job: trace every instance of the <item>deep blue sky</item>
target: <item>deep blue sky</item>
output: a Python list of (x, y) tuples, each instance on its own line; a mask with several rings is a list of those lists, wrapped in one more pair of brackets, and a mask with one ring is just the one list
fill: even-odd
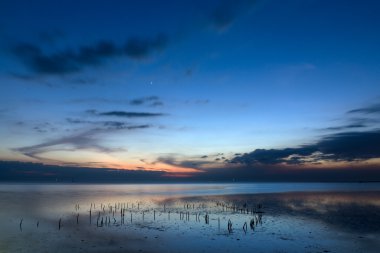
[(162, 171), (164, 176), (187, 176), (211, 175), (232, 178), (247, 175), (253, 179), (261, 173), (276, 174), (276, 178), (298, 171), (301, 179), (304, 171), (323, 171), (352, 169), (364, 177), (371, 171), (380, 174), (380, 118), (380, 1), (326, 1), (309, 0), (275, 1), (265, 0), (209, 1), (12, 1), (2, 0), (0, 6), (0, 160), (34, 162), (53, 165), (101, 167)]

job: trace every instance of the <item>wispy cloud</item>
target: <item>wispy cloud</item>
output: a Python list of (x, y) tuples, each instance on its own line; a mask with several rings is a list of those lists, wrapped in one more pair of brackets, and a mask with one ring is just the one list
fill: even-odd
[(347, 112), (349, 114), (376, 114), (380, 113), (380, 104), (375, 104), (365, 107), (354, 109)]
[(164, 116), (167, 114), (161, 113), (141, 112), (120, 111), (112, 111), (102, 112), (98, 112), (95, 110), (87, 110), (87, 113), (92, 115), (101, 116), (112, 116), (117, 117), (136, 118), (146, 118), (155, 117)]
[(338, 120), (344, 122), (339, 125), (333, 126), (321, 129), (319, 130), (326, 131), (338, 131), (342, 132), (349, 131), (356, 131), (360, 130), (365, 131), (378, 129), (380, 126), (380, 121), (378, 115), (380, 112), (380, 104), (373, 104), (368, 106), (354, 109), (347, 111), (344, 115), (342, 119)]
[(35, 74), (43, 75), (47, 74), (54, 75), (59, 75), (72, 73), (81, 71), (86, 67), (96, 66), (103, 64), (109, 59), (117, 57), (126, 57), (135, 60), (142, 59), (148, 57), (157, 51), (163, 50), (166, 46), (168, 40), (166, 35), (160, 34), (152, 38), (141, 38), (135, 37), (131, 38), (125, 42), (125, 45), (119, 46), (111, 41), (100, 41), (92, 45), (81, 46), (76, 49), (66, 48), (49, 53), (38, 45), (30, 43), (20, 43), (14, 46), (12, 51), (16, 57), (24, 63), (27, 68)]
[(69, 103), (80, 104), (120, 104), (125, 105), (142, 106), (144, 105), (153, 107), (160, 106), (164, 105), (164, 103), (160, 97), (156, 96), (145, 96), (147, 97), (142, 97), (131, 99), (119, 99), (99, 98), (101, 97), (95, 98), (84, 98), (72, 99), (68, 100)]
[(109, 116), (126, 117), (154, 117), (166, 115), (162, 113), (158, 113), (140, 112), (135, 112), (117, 111), (111, 111), (107, 112), (100, 113), (97, 115), (105, 116)]
[(339, 131), (353, 129), (362, 128), (366, 128), (367, 126), (366, 124), (362, 123), (352, 123), (354, 124), (349, 124), (340, 126), (332, 127), (328, 127), (322, 130), (324, 130)]
[(100, 132), (97, 130), (90, 130), (85, 132), (52, 140), (43, 142), (39, 144), (35, 145), (22, 147), (13, 149), (14, 151), (22, 153), (26, 156), (40, 160), (42, 159), (40, 155), (47, 152), (57, 150), (91, 150), (102, 153), (107, 153), (125, 151), (125, 149), (121, 148), (115, 148), (107, 147), (101, 144), (101, 140), (95, 136)]
[(137, 98), (130, 101), (129, 104), (134, 105), (146, 105), (155, 107), (158, 106), (163, 106), (164, 104), (160, 99), (158, 96), (149, 96), (147, 97)]
[(174, 155), (170, 155), (168, 156), (162, 156), (157, 158), (154, 163), (161, 163), (179, 167), (201, 169), (203, 166), (213, 164), (213, 162), (205, 159), (194, 158), (182, 157), (184, 156), (178, 157)]
[(49, 122), (45, 122), (40, 124), (39, 124), (33, 127), (33, 130), (38, 131), (36, 132), (42, 133), (53, 132), (57, 130), (57, 127), (56, 127), (50, 123)]
[(140, 129), (144, 129), (152, 127), (152, 125), (148, 124), (141, 124), (137, 125), (128, 123), (129, 122), (117, 121), (96, 121), (77, 119), (71, 118), (67, 118), (66, 121), (71, 124), (80, 124), (96, 126), (96, 130), (100, 131), (103, 130), (122, 130), (124, 129), (129, 130)]

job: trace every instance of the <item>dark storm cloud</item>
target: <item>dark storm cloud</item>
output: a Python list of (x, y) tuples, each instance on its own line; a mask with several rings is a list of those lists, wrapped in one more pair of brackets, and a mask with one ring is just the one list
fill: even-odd
[(380, 104), (375, 104), (373, 105), (361, 108), (359, 108), (348, 111), (349, 114), (375, 114), (380, 113)]
[(240, 16), (252, 8), (256, 2), (256, 0), (224, 0), (219, 2), (219, 5), (210, 13), (209, 20), (212, 26), (219, 30), (223, 30), (227, 28)]
[(142, 59), (148, 57), (153, 53), (165, 49), (167, 42), (167, 37), (164, 35), (157, 35), (156, 37), (148, 39), (149, 38), (130, 38), (125, 44), (125, 46), (119, 46), (110, 41), (101, 41), (92, 45), (81, 46), (77, 49), (67, 49), (61, 50), (51, 53), (47, 53), (44, 49), (37, 45), (29, 43), (21, 43), (13, 47), (12, 51), (30, 70), (36, 74), (66, 74), (81, 71), (84, 67), (95, 66), (102, 64), (108, 59), (116, 57), (127, 57), (131, 59)]
[(287, 164), (302, 164), (310, 162), (317, 162), (321, 160), (338, 161), (357, 161), (380, 157), (380, 130), (364, 132), (349, 132), (333, 134), (325, 137), (313, 144), (306, 145), (296, 148), (274, 149), (257, 149), (252, 152), (237, 156), (231, 159), (230, 163), (237, 163), (249, 165), (260, 164), (264, 165)]

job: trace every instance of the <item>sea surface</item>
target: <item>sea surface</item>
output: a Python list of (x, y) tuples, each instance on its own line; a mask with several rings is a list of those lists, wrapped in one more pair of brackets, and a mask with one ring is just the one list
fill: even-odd
[(0, 184), (0, 252), (236, 252), (240, 251), (251, 252), (378, 252), (380, 245), (380, 183), (261, 183), (239, 184), (234, 184)]

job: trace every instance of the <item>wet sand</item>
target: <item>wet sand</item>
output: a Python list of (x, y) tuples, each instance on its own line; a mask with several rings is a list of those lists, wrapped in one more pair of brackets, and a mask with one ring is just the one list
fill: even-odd
[(342, 192), (295, 192), (259, 194), (197, 195), (156, 194), (153, 188), (151, 193), (132, 192), (127, 194), (121, 191), (111, 192), (98, 186), (88, 191), (74, 192), (69, 190), (49, 191), (45, 189), (29, 191), (0, 190), (0, 252), (240, 252), (376, 252), (380, 247), (380, 243), (377, 239), (380, 234), (380, 195), (378, 191)]

